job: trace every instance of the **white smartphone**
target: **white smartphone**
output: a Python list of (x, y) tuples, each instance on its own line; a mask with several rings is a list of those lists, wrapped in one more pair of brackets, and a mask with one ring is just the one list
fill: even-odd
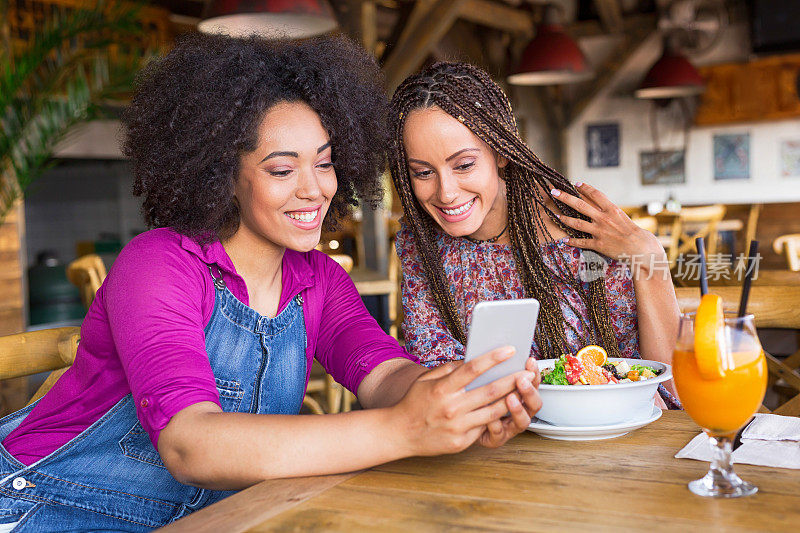
[(493, 349), (505, 346), (513, 346), (516, 350), (513, 357), (491, 368), (476, 378), (465, 390), (471, 390), (518, 371), (525, 369), (525, 364), (530, 355), (540, 305), (537, 299), (481, 301), (473, 308), (465, 354), (465, 363)]

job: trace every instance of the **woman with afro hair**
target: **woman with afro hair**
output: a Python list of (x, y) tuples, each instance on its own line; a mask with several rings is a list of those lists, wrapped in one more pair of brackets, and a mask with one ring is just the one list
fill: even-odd
[[(75, 363), (40, 402), (0, 420), (0, 524), (13, 531), (123, 530), (142, 531), (157, 528), (263, 479), (353, 471), (407, 456), (457, 452), (473, 443), (497, 447), (525, 428), (540, 405), (534, 366), (468, 393), (464, 388), (478, 375), (510, 356), (510, 349), (497, 349), (467, 364), (450, 364), (430, 371), (416, 363), (368, 314), (347, 273), (331, 259), (316, 250), (323, 224), (333, 225), (358, 200), (376, 202), (388, 135), (385, 129), (386, 102), (375, 62), (345, 38), (321, 38), (292, 44), (198, 34), (183, 38), (168, 55), (144, 68), (125, 118), (124, 152), (132, 160), (135, 193), (142, 196), (145, 221), (154, 228), (133, 239), (118, 256), (86, 317)], [(341, 383), (356, 394), (364, 410), (325, 416), (298, 416), (314, 357)]]

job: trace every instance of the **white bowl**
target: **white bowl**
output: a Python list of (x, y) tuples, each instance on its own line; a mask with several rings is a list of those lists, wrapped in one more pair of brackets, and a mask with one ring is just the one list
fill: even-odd
[[(659, 384), (672, 378), (671, 366), (657, 361), (637, 359), (609, 358), (610, 361), (626, 361), (630, 364), (638, 364), (664, 371), (655, 378), (634, 382), (599, 385), (556, 385), (540, 384), (539, 391), (542, 401), (542, 407), (536, 414), (537, 419), (559, 426), (596, 426), (609, 425), (647, 418), (652, 413), (654, 398)], [(556, 359), (537, 361), (540, 370), (552, 368)]]

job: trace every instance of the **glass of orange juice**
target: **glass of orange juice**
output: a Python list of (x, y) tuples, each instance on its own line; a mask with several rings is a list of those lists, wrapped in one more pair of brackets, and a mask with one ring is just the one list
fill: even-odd
[[(738, 430), (746, 424), (761, 405), (767, 385), (767, 368), (765, 358), (755, 328), (753, 314), (739, 317), (721, 314), (721, 303), (717, 326), (710, 329), (712, 337), (705, 338), (706, 346), (702, 344), (703, 326), (694, 313), (682, 314), (679, 333), (673, 357), (673, 376), (678, 395), (686, 411), (708, 436), (713, 450), (713, 458), (708, 473), (702, 478), (689, 483), (689, 489), (695, 494), (714, 497), (736, 497), (754, 494), (758, 489), (753, 485), (740, 479), (733, 470), (731, 456), (733, 440)], [(716, 353), (708, 353), (709, 343)]]

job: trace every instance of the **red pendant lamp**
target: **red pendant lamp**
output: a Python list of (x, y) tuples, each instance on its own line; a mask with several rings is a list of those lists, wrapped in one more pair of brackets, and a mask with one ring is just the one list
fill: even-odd
[(198, 30), (208, 33), (222, 33), (237, 37), (242, 37), (255, 34), (269, 38), (298, 39), (326, 33), (334, 29), (337, 25), (333, 12), (326, 0), (212, 0), (207, 17), (198, 24)]
[(558, 8), (554, 5), (546, 6), (542, 24), (538, 27), (536, 37), (528, 44), (523, 53), (517, 69), (507, 79), (509, 83), (516, 85), (551, 85), (581, 82), (592, 78), (594, 74), (581, 50), (576, 43), (565, 31), (559, 20)]
[(665, 42), (664, 51), (661, 57), (649, 70), (635, 94), (637, 98), (646, 99), (666, 100), (700, 94), (704, 91), (705, 87), (704, 81), (697, 70), (684, 55), (680, 53), (676, 47)]

